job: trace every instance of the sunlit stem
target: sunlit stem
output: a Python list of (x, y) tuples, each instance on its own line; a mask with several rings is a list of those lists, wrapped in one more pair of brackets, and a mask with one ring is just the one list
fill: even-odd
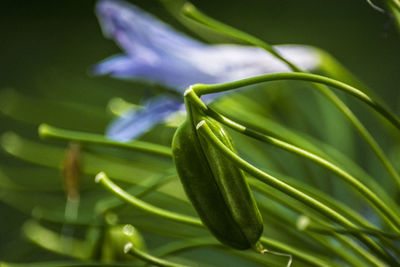
[[(257, 46), (264, 49), (283, 62), (293, 71), (298, 72), (302, 72), (304, 71), (294, 64), (280, 55), (274, 47), (260, 39), (232, 27), (216, 20), (200, 12), (192, 4), (188, 4), (183, 7), (183, 14), (194, 20), (219, 32), (238, 39), (254, 46)], [(400, 191), (400, 176), (399, 174), (390, 162), (385, 154), (377, 142), (357, 117), (339, 97), (326, 86), (319, 84), (314, 84), (315, 87), (345, 115), (364, 139), (381, 162), (388, 172), (397, 186), (398, 191)], [(397, 8), (396, 13), (398, 16), (396, 20), (400, 25), (400, 0), (386, 0), (387, 4), (393, 9)]]
[(210, 247), (215, 246), (220, 247), (224, 247), (223, 245), (214, 238), (212, 237), (203, 237), (201, 238), (194, 238), (176, 241), (170, 242), (160, 247), (156, 248), (153, 252), (153, 254), (163, 257), (173, 254), (175, 254), (183, 251), (192, 249), (200, 247)]
[[(322, 235), (334, 236), (338, 239), (347, 242), (344, 235), (349, 235), (353, 236), (356, 234), (361, 233), (369, 235), (379, 239), (385, 247), (389, 248), (396, 253), (400, 253), (400, 249), (394, 244), (389, 240), (393, 240), (397, 241), (400, 240), (400, 235), (393, 233), (389, 233), (373, 228), (368, 227), (351, 229), (349, 228), (345, 229), (337, 228), (331, 225), (325, 224), (327, 223), (318, 219), (314, 221), (318, 223), (315, 223), (306, 216), (300, 216), (297, 223), (298, 227), (301, 231), (309, 232), (313, 232), (317, 234)], [(348, 244), (351, 248), (362, 256), (366, 259), (377, 260), (369, 253), (365, 253), (364, 249), (353, 243), (349, 240)]]
[[(344, 247), (345, 246), (350, 248), (364, 259), (376, 265), (380, 265), (381, 263), (376, 257), (359, 244), (348, 238), (335, 233), (331, 233), (337, 240), (343, 244), (340, 248), (334, 245), (330, 242), (321, 240), (316, 234), (305, 230), (304, 234), (308, 235), (312, 238), (335, 253), (354, 266), (361, 266), (365, 263), (360, 262), (360, 260), (352, 255), (349, 250)], [(285, 195), (277, 194), (268, 190), (264, 187), (262, 187), (258, 181), (254, 179), (249, 179), (249, 183), (254, 188), (262, 193), (263, 195), (268, 197), (268, 202), (272, 199), (292, 210), (300, 214), (305, 214), (306, 216), (303, 215), (299, 218), (308, 218), (308, 222), (310, 220), (330, 226), (331, 224), (327, 222), (312, 210), (307, 206), (292, 199), (286, 197)], [(347, 212), (342, 209), (337, 209), (338, 202), (336, 206), (332, 206), (336, 211), (341, 212), (346, 216), (353, 219), (353, 217), (358, 218), (356, 214)], [(279, 220), (282, 220), (282, 214), (279, 213), (272, 215)], [(298, 219), (297, 228), (302, 231), (306, 229), (299, 227), (305, 225), (300, 223)], [(268, 203), (261, 202), (261, 205), (267, 208)], [(268, 213), (273, 214), (274, 210), (268, 210)], [(310, 192), (315, 196), (317, 195), (315, 191)], [(290, 224), (293, 222), (285, 222), (285, 224)]]
[(39, 127), (39, 134), (42, 138), (47, 139), (57, 140), (76, 141), (76, 142), (93, 144), (116, 147), (119, 147), (136, 151), (144, 152), (167, 157), (171, 157), (172, 153), (170, 148), (168, 147), (152, 143), (137, 140), (125, 142), (120, 142), (106, 138), (104, 135), (89, 133), (67, 130), (58, 128), (45, 124), (41, 124)]
[(134, 247), (135, 246), (131, 243), (127, 243), (124, 248), (124, 252), (131, 255), (136, 257), (146, 262), (155, 266), (166, 267), (188, 267), (187, 265), (183, 265), (175, 263), (162, 259), (155, 257), (144, 252)]
[[(90, 255), (90, 247), (88, 243), (81, 240), (70, 237), (66, 237), (59, 234), (53, 231), (42, 226), (37, 222), (33, 220), (29, 220), (23, 225), (22, 230), (24, 236), (32, 242), (41, 247), (54, 253), (68, 256), (76, 259), (85, 260), (89, 259)], [(71, 246), (65, 246), (65, 242), (69, 243)]]
[(209, 94), (222, 92), (250, 85), (266, 82), (285, 80), (293, 80), (304, 81), (323, 84), (338, 89), (355, 97), (368, 105), (394, 125), (398, 129), (400, 130), (400, 122), (399, 118), (371, 97), (354, 87), (339, 81), (326, 77), (320, 75), (305, 73), (287, 72), (289, 73), (276, 73), (261, 75), (245, 79), (219, 84), (196, 84), (191, 86), (191, 89), (199, 96)]
[(281, 56), (272, 46), (265, 42), (264, 42), (257, 38), (220, 22), (202, 13), (196, 9), (196, 7), (189, 3), (185, 3), (182, 10), (184, 15), (202, 24), (207, 26), (212, 29), (216, 30), (218, 32), (227, 33), (231, 36), (237, 39), (245, 42), (250, 43), (255, 46), (261, 47), (269, 52), (292, 68), (296, 68), (296, 66)]
[(386, 2), (392, 4), (399, 12), (400, 10), (400, 1), (398, 0), (386, 0)]
[[(399, 240), (400, 240), (400, 235), (395, 233), (390, 233), (378, 230), (371, 228), (373, 229), (364, 228), (364, 229), (356, 227), (357, 228), (349, 228), (343, 229), (325, 225), (324, 226), (317, 224), (311, 222), (313, 221), (309, 221), (306, 225), (301, 227), (305, 230), (311, 231), (322, 234), (331, 235), (335, 233), (346, 235), (353, 235), (356, 233), (362, 233), (377, 237), (382, 237), (390, 239)], [(298, 220), (302, 220), (303, 216)]]
[(315, 266), (325, 267), (331, 265), (322, 259), (311, 255), (299, 249), (295, 249), (286, 245), (286, 244), (280, 242), (266, 237), (261, 237), (260, 241), (265, 245), (274, 249), (275, 250), (284, 251), (293, 256), (294, 259), (300, 259), (303, 261), (312, 263)]
[[(214, 145), (230, 160), (239, 166), (239, 167), (264, 183), (273, 187), (307, 205), (341, 225), (352, 228), (356, 227), (356, 225), (332, 209), (314, 198), (283, 182), (277, 178), (270, 175), (253, 166), (241, 158), (224, 145), (213, 133), (205, 121), (201, 121), (197, 127), (198, 132), (207, 139)], [(386, 258), (392, 258), (368, 238), (359, 234), (355, 235), (362, 240), (375, 251)]]
[(152, 214), (156, 215), (182, 223), (185, 223), (190, 225), (199, 226), (204, 226), (199, 219), (193, 217), (180, 214), (162, 209), (158, 207), (154, 206), (135, 197), (131, 195), (119, 187), (108, 178), (104, 172), (100, 172), (100, 173), (96, 175), (95, 181), (102, 184), (104, 187), (117, 196), (136, 207), (145, 211)]
[(288, 259), (288, 261), (286, 267), (290, 267), (292, 263), (293, 257), (292, 259), (292, 255), (278, 252), (267, 250), (269, 249), (264, 249), (260, 252), (263, 254), (268, 254), (275, 255), (283, 257), (287, 257)]
[(384, 14), (387, 12), (382, 8), (373, 3), (372, 0), (366, 0), (366, 1), (371, 7), (377, 11), (382, 13)]
[[(259, 140), (276, 146), (293, 153), (297, 154), (313, 161), (338, 175), (360, 192), (376, 209), (395, 230), (400, 232), (400, 219), (398, 214), (391, 208), (386, 205), (380, 198), (361, 182), (350, 174), (329, 161), (318, 156), (312, 153), (278, 139), (272, 137), (252, 130), (245, 127), (222, 116), (208, 108), (204, 110), (202, 106), (198, 106), (198, 108), (203, 109), (204, 112), (224, 124), (235, 130)], [(187, 98), (193, 99), (193, 103), (197, 105), (200, 100), (192, 89), (192, 93), (186, 95)]]
[(400, 33), (400, 1), (394, 0), (385, 0), (387, 8), (391, 14), (393, 18), (395, 26), (396, 26), (398, 33)]
[[(96, 182), (100, 183), (104, 186), (111, 192), (136, 207), (153, 214), (185, 224), (196, 226), (204, 227), (200, 220), (192, 217), (168, 211), (161, 209), (136, 198), (123, 190), (115, 184), (102, 172), (96, 176)], [(300, 251), (299, 249), (291, 247), (272, 239), (261, 238), (261, 240), (265, 245), (273, 248), (279, 250), (286, 252), (309, 263), (318, 266), (327, 266), (327, 263), (311, 255), (304, 251)]]
[[(140, 192), (136, 194), (137, 198), (141, 198), (150, 193), (154, 191), (158, 188), (172, 181), (172, 180), (177, 178), (176, 174), (164, 176), (158, 177), (156, 177), (145, 180), (141, 183), (137, 185), (145, 187)], [(111, 199), (103, 199), (98, 202), (95, 207), (95, 212), (98, 214), (105, 214), (110, 211), (118, 208), (126, 203), (126, 202), (115, 201), (114, 197), (110, 200)]]

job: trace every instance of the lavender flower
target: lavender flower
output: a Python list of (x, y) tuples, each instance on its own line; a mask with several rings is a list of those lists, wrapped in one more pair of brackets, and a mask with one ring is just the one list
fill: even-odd
[[(253, 47), (234, 45), (210, 45), (199, 42), (178, 32), (149, 14), (130, 4), (121, 1), (103, 0), (98, 3), (96, 12), (105, 36), (114, 39), (125, 53), (121, 55), (114, 56), (105, 60), (94, 67), (94, 73), (98, 75), (110, 75), (117, 78), (130, 79), (142, 79), (162, 84), (182, 93), (190, 85), (196, 83), (204, 83), (211, 84), (232, 81), (266, 73), (290, 71), (287, 66), (262, 49)], [(141, 111), (130, 111), (126, 114), (112, 123), (106, 134), (113, 139), (124, 141), (137, 137), (148, 130), (156, 124), (161, 122), (172, 113), (181, 108), (182, 102), (165, 96), (149, 100)], [(286, 45), (284, 46), (275, 46), (281, 55), (307, 71), (314, 69), (319, 65), (318, 54), (312, 47), (293, 45)]]

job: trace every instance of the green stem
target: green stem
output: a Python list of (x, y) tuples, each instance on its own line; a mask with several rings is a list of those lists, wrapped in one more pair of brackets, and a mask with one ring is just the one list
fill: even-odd
[(161, 257), (164, 257), (169, 255), (178, 253), (182, 251), (191, 249), (199, 247), (210, 246), (224, 247), (222, 244), (218, 242), (215, 238), (211, 237), (207, 237), (203, 238), (195, 238), (182, 240), (178, 241), (170, 242), (154, 250), (153, 253)]
[[(292, 71), (299, 72), (303, 72), (303, 70), (281, 56), (275, 48), (262, 40), (211, 18), (197, 10), (194, 6), (189, 4), (183, 7), (183, 13), (188, 17), (219, 32), (223, 33), (243, 41), (251, 45), (260, 47), (264, 49), (286, 64)], [(364, 139), (389, 173), (396, 185), (398, 190), (400, 191), (400, 176), (388, 159), (379, 145), (370, 133), (343, 101), (338, 98), (327, 86), (315, 84), (315, 87), (337, 107), (348, 119)], [(397, 0), (387, 0), (391, 7), (395, 6), (400, 9), (400, 2)]]
[(397, 29), (400, 34), (400, 4), (397, 0), (397, 6), (396, 3), (392, 0), (387, 0), (385, 1), (387, 8), (393, 17), (394, 22)]
[(171, 157), (172, 155), (171, 149), (168, 147), (152, 143), (141, 141), (136, 140), (127, 142), (119, 142), (114, 140), (106, 139), (103, 135), (88, 133), (74, 131), (57, 128), (46, 124), (41, 124), (38, 131), (40, 136), (45, 139), (62, 140), (72, 141), (109, 146), (125, 148), (127, 149), (159, 155), (167, 157)]
[(370, 235), (377, 237), (382, 237), (390, 239), (399, 240), (400, 240), (400, 235), (399, 235), (395, 233), (390, 233), (379, 231), (374, 230), (376, 229), (365, 229), (355, 228), (341, 229), (339, 228), (322, 226), (310, 225), (311, 226), (307, 226), (307, 230), (323, 234), (331, 235), (334, 233), (342, 234), (347, 235), (353, 235), (356, 233), (362, 233)]
[(200, 96), (207, 94), (217, 93), (239, 88), (242, 87), (259, 83), (283, 80), (298, 80), (318, 83), (327, 85), (343, 91), (357, 98), (371, 107), (389, 121), (397, 128), (400, 130), (400, 120), (381, 104), (374, 100), (369, 96), (356, 88), (334, 79), (314, 74), (295, 72), (290, 72), (286, 73), (276, 73), (261, 75), (249, 78), (226, 83), (206, 85), (207, 84), (195, 84), (190, 87)]
[[(302, 241), (305, 235), (317, 242), (318, 242), (317, 246), (320, 247), (321, 245), (328, 250), (328, 255), (336, 255), (344, 260), (354, 266), (361, 266), (365, 265), (365, 261), (362, 261), (352, 253), (348, 248), (350, 248), (369, 262), (374, 265), (379, 265), (376, 263), (382, 263), (377, 259), (373, 255), (357, 244), (350, 244), (349, 241), (351, 240), (345, 240), (338, 238), (336, 239), (342, 243), (340, 247), (332, 243), (327, 237), (323, 237), (311, 231), (296, 231), (296, 221), (295, 223), (292, 216), (284, 216), (282, 212), (279, 208), (271, 208), (271, 202), (269, 198), (268, 201), (262, 201), (260, 206), (265, 214), (269, 214), (269, 219), (272, 224), (272, 229), (279, 228), (279, 232), (290, 233), (291, 231), (295, 231), (291, 236), (294, 236), (290, 239), (294, 240), (293, 237), (300, 237)], [(298, 205), (302, 203), (297, 203)]]
[[(118, 196), (124, 200), (141, 209), (150, 213), (166, 218), (182, 223), (197, 226), (203, 226), (200, 220), (195, 218), (164, 210), (149, 204), (138, 199), (124, 191), (110, 180), (104, 173), (99, 173), (96, 177), (96, 181), (101, 183), (110, 191)], [(300, 249), (290, 247), (277, 241), (270, 239), (263, 239), (267, 244), (278, 249), (286, 252), (304, 260), (313, 265), (320, 266), (327, 266), (328, 264), (322, 261), (318, 258), (299, 250)], [(289, 248), (289, 251), (284, 250)]]
[[(316, 210), (327, 217), (345, 227), (356, 227), (353, 223), (334, 210), (310, 196), (287, 184), (278, 179), (277, 178), (265, 173), (247, 162), (234, 153), (225, 146), (212, 132), (204, 120), (197, 125), (198, 132), (210, 141), (214, 145), (229, 159), (240, 166), (242, 169), (261, 181), (294, 198)], [(385, 258), (389, 260), (393, 260), (391, 256), (385, 252), (368, 238), (362, 235), (356, 235), (372, 249)]]
[(147, 212), (153, 214), (182, 223), (185, 223), (190, 225), (199, 226), (204, 226), (199, 219), (193, 217), (180, 214), (162, 209), (136, 198), (120, 188), (109, 179), (104, 172), (100, 172), (100, 173), (96, 175), (95, 181), (102, 184), (104, 186), (111, 192), (134, 206)]
[[(368, 200), (394, 229), (400, 232), (400, 219), (397, 213), (395, 212), (389, 207), (374, 193), (366, 186), (354, 177), (334, 164), (312, 153), (278, 139), (263, 134), (252, 130), (229, 119), (221, 115), (206, 107), (203, 111), (222, 123), (237, 131), (252, 137), (258, 140), (272, 144), (290, 152), (297, 154), (315, 162), (327, 169), (335, 173), (345, 181), (356, 189)], [(185, 95), (188, 98), (196, 105), (201, 101), (193, 89), (192, 86)], [(199, 105), (199, 108), (204, 109), (204, 102), (203, 105)]]
[(399, 11), (400, 11), (400, 1), (398, 0), (387, 0), (385, 1), (391, 4)]
[(135, 246), (131, 243), (127, 243), (124, 248), (125, 252), (142, 260), (156, 266), (165, 267), (187, 267), (187, 265), (183, 265), (175, 263), (162, 259), (155, 257), (144, 252), (134, 247)]
[[(251, 186), (268, 198), (274, 200), (299, 214), (303, 214), (312, 220), (316, 222), (321, 222), (327, 224), (320, 216), (320, 214), (317, 214), (307, 206), (302, 203), (299, 203), (291, 199), (286, 197), (286, 195), (277, 194), (276, 192), (272, 192), (266, 188), (260, 186), (258, 181), (250, 178), (249, 182)], [(382, 263), (373, 255), (367, 251), (362, 247), (348, 238), (341, 236), (337, 234), (333, 233), (332, 235), (340, 242), (344, 245), (349, 247), (363, 258), (374, 265), (381, 265)], [(355, 266), (361, 266), (363, 265), (358, 263), (359, 259), (354, 259), (347, 249), (343, 249), (338, 251), (335, 251), (339, 249), (330, 242), (325, 242), (321, 240), (311, 233), (306, 231), (305, 233), (329, 249), (334, 251), (344, 259), (350, 262), (357, 262), (357, 264), (352, 264)], [(264, 206), (268, 206), (262, 202), (261, 202)]]
[[(137, 190), (137, 188), (143, 186), (144, 188), (139, 191), (134, 195), (138, 198), (142, 198), (149, 193), (154, 192), (158, 188), (168, 183), (177, 178), (176, 174), (172, 175), (165, 176), (150, 178), (147, 180), (143, 181), (143, 183), (136, 185), (132, 188)], [(126, 203), (111, 197), (113, 198), (107, 199), (103, 199), (98, 202), (95, 207), (95, 212), (98, 214), (105, 214), (109, 211), (117, 209)]]
[(231, 36), (237, 39), (251, 44), (262, 48), (269, 52), (277, 58), (292, 68), (296, 68), (296, 66), (281, 56), (272, 46), (265, 42), (253, 36), (241, 31), (220, 22), (198, 11), (195, 6), (187, 2), (183, 7), (182, 11), (184, 15), (190, 18), (219, 32), (221, 32)]
[[(384, 232), (371, 228), (362, 229), (358, 228), (350, 229), (351, 228), (344, 229), (340, 229), (327, 224), (323, 221), (317, 220), (317, 224), (313, 223), (306, 225), (302, 226), (305, 232), (314, 232), (318, 234), (322, 234), (326, 235), (333, 236), (342, 241), (347, 240), (343, 235), (349, 235), (354, 236), (357, 234), (361, 233), (369, 235), (379, 239), (384, 247), (396, 254), (400, 253), (400, 249), (394, 243), (390, 242), (390, 239), (397, 241), (400, 240), (400, 236), (397, 234)], [(354, 250), (367, 259), (370, 258), (374, 261), (377, 260), (369, 253), (365, 253), (365, 250), (360, 247), (355, 243), (349, 243), (353, 250)]]
[(314, 256), (303, 251), (299, 249), (295, 249), (286, 245), (286, 244), (280, 242), (269, 238), (263, 237), (261, 237), (260, 241), (268, 247), (280, 251), (284, 251), (289, 254), (293, 255), (293, 259), (296, 261), (297, 258), (309, 263), (310, 263), (314, 266), (326, 267), (327, 266), (335, 266), (335, 265), (324, 260), (319, 257)]
[(86, 260), (90, 258), (90, 250), (91, 248), (88, 243), (81, 240), (70, 237), (65, 236), (42, 226), (37, 222), (33, 220), (29, 220), (23, 225), (22, 230), (25, 237), (36, 245), (54, 253), (70, 257), (81, 260)]
[[(372, 229), (374, 226), (368, 221), (358, 213), (339, 202), (333, 199), (326, 195), (322, 192), (314, 189), (315, 188), (309, 188), (302, 183), (297, 183), (297, 184), (293, 181), (288, 181), (288, 179), (285, 179), (287, 183), (310, 195), (311, 195), (319, 201), (325, 203), (337, 212), (341, 214), (350, 220), (355, 224), (359, 224), (364, 227), (368, 227)], [(264, 184), (258, 180), (254, 179), (248, 179), (249, 183), (253, 188), (269, 198), (274, 200), (278, 202), (291, 209), (299, 214), (304, 214), (311, 218), (315, 220), (321, 219), (320, 214), (316, 214), (314, 210), (312, 210), (307, 206), (292, 199), (288, 198), (283, 194), (277, 194), (277, 192), (272, 192), (263, 186)]]
[[(376, 266), (382, 267), (387, 265), (375, 257), (376, 256), (372, 254), (367, 251), (361, 246), (358, 243), (351, 239), (342, 236), (338, 234), (333, 233), (333, 235), (336, 239), (344, 244), (350, 248), (365, 259), (366, 260), (372, 264)], [(363, 266), (365, 265), (363, 264), (354, 263), (354, 260), (351, 258), (349, 259), (353, 261), (352, 262), (354, 267)]]

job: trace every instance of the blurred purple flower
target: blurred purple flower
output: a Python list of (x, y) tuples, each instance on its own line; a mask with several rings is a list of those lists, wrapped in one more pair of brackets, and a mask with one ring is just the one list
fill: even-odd
[[(140, 79), (160, 83), (182, 93), (190, 84), (201, 83), (211, 84), (232, 81), (266, 73), (290, 71), (287, 66), (262, 49), (255, 47), (232, 45), (210, 45), (199, 42), (178, 32), (151, 15), (130, 4), (121, 1), (104, 0), (97, 3), (96, 12), (105, 36), (114, 40), (125, 53), (111, 57), (96, 65), (93, 70), (94, 74), (101, 75), (110, 75), (114, 77), (126, 79)], [(146, 108), (139, 111), (130, 111), (126, 114), (112, 123), (106, 134), (113, 139), (124, 141), (134, 138), (145, 132), (177, 110), (181, 108), (182, 102), (164, 96), (147, 102)], [(306, 70), (315, 69), (319, 63), (317, 51), (310, 47), (295, 45), (274, 46), (284, 57)]]

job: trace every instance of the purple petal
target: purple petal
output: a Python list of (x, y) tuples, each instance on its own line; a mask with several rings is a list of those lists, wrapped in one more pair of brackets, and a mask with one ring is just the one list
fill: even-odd
[(96, 7), (96, 13), (98, 17), (104, 33), (108, 37), (114, 39), (123, 50), (130, 54), (139, 55), (144, 53), (148, 55), (144, 57), (151, 57), (152, 50), (162, 50), (167, 51), (182, 47), (196, 47), (203, 46), (203, 44), (176, 31), (172, 28), (151, 15), (128, 3), (120, 1), (104, 0), (98, 3)]
[[(203, 44), (174, 30), (167, 25), (136, 7), (130, 4), (119, 1), (102, 0), (97, 4), (97, 14), (105, 35), (115, 40), (126, 53), (125, 57), (119, 56), (107, 59), (94, 68), (96, 74), (109, 75), (120, 78), (143, 79), (159, 83), (181, 92), (190, 85), (196, 83), (216, 83), (227, 82), (267, 73), (289, 71), (288, 67), (266, 51), (256, 47), (233, 45), (209, 45)], [(285, 57), (299, 65), (306, 70), (310, 70), (318, 66), (318, 53), (311, 47), (291, 45), (293, 46), (276, 46), (277, 50)]]
[[(136, 7), (130, 4), (120, 1), (103, 0), (98, 3), (96, 11), (104, 33), (108, 37), (114, 39), (126, 54), (108, 58), (94, 67), (94, 73), (100, 75), (110, 75), (118, 78), (133, 79), (142, 79), (162, 84), (176, 90), (181, 93), (191, 84), (200, 83), (210, 84), (227, 82), (267, 73), (291, 71), (286, 65), (264, 50), (256, 47), (233, 45), (209, 45), (203, 44), (174, 30), (167, 25)], [(182, 106), (181, 101), (163, 98), (150, 101), (145, 109), (138, 111), (131, 111), (121, 118), (112, 123), (108, 131), (108, 136), (114, 139), (125, 141), (138, 136), (156, 124), (163, 121), (168, 115)], [(305, 70), (313, 70), (319, 66), (319, 60), (318, 51), (311, 47), (296, 45), (288, 46), (275, 46), (279, 53)], [(207, 101), (213, 99), (216, 95), (207, 96)]]
[(137, 63), (135, 60), (133, 60), (127, 56), (123, 55), (118, 55), (109, 58), (100, 63), (96, 65), (92, 68), (91, 72), (96, 75), (106, 75), (106, 74), (114, 76), (120, 78), (134, 78), (133, 72), (132, 70), (136, 67)]
[[(182, 93), (189, 85), (196, 83), (216, 83), (227, 82), (267, 73), (289, 71), (288, 67), (266, 51), (256, 47), (233, 45), (209, 45), (203, 44), (174, 30), (167, 25), (136, 7), (130, 4), (120, 1), (103, 0), (98, 3), (96, 11), (105, 35), (115, 40), (126, 53), (125, 57), (121, 56), (113, 57), (104, 61), (95, 67), (95, 74), (107, 74), (119, 78), (145, 79), (159, 83), (174, 89)], [(318, 66), (318, 53), (311, 47), (291, 45), (293, 46), (276, 46), (277, 50), (285, 57), (299, 65), (306, 70), (310, 70)]]
[(107, 130), (106, 135), (111, 139), (123, 142), (139, 137), (142, 134), (150, 129), (157, 124), (163, 121), (174, 112), (180, 109), (183, 105), (182, 101), (163, 96), (161, 97), (153, 98), (148, 101), (143, 109), (137, 110), (130, 110), (123, 114), (124, 115), (112, 122)]

